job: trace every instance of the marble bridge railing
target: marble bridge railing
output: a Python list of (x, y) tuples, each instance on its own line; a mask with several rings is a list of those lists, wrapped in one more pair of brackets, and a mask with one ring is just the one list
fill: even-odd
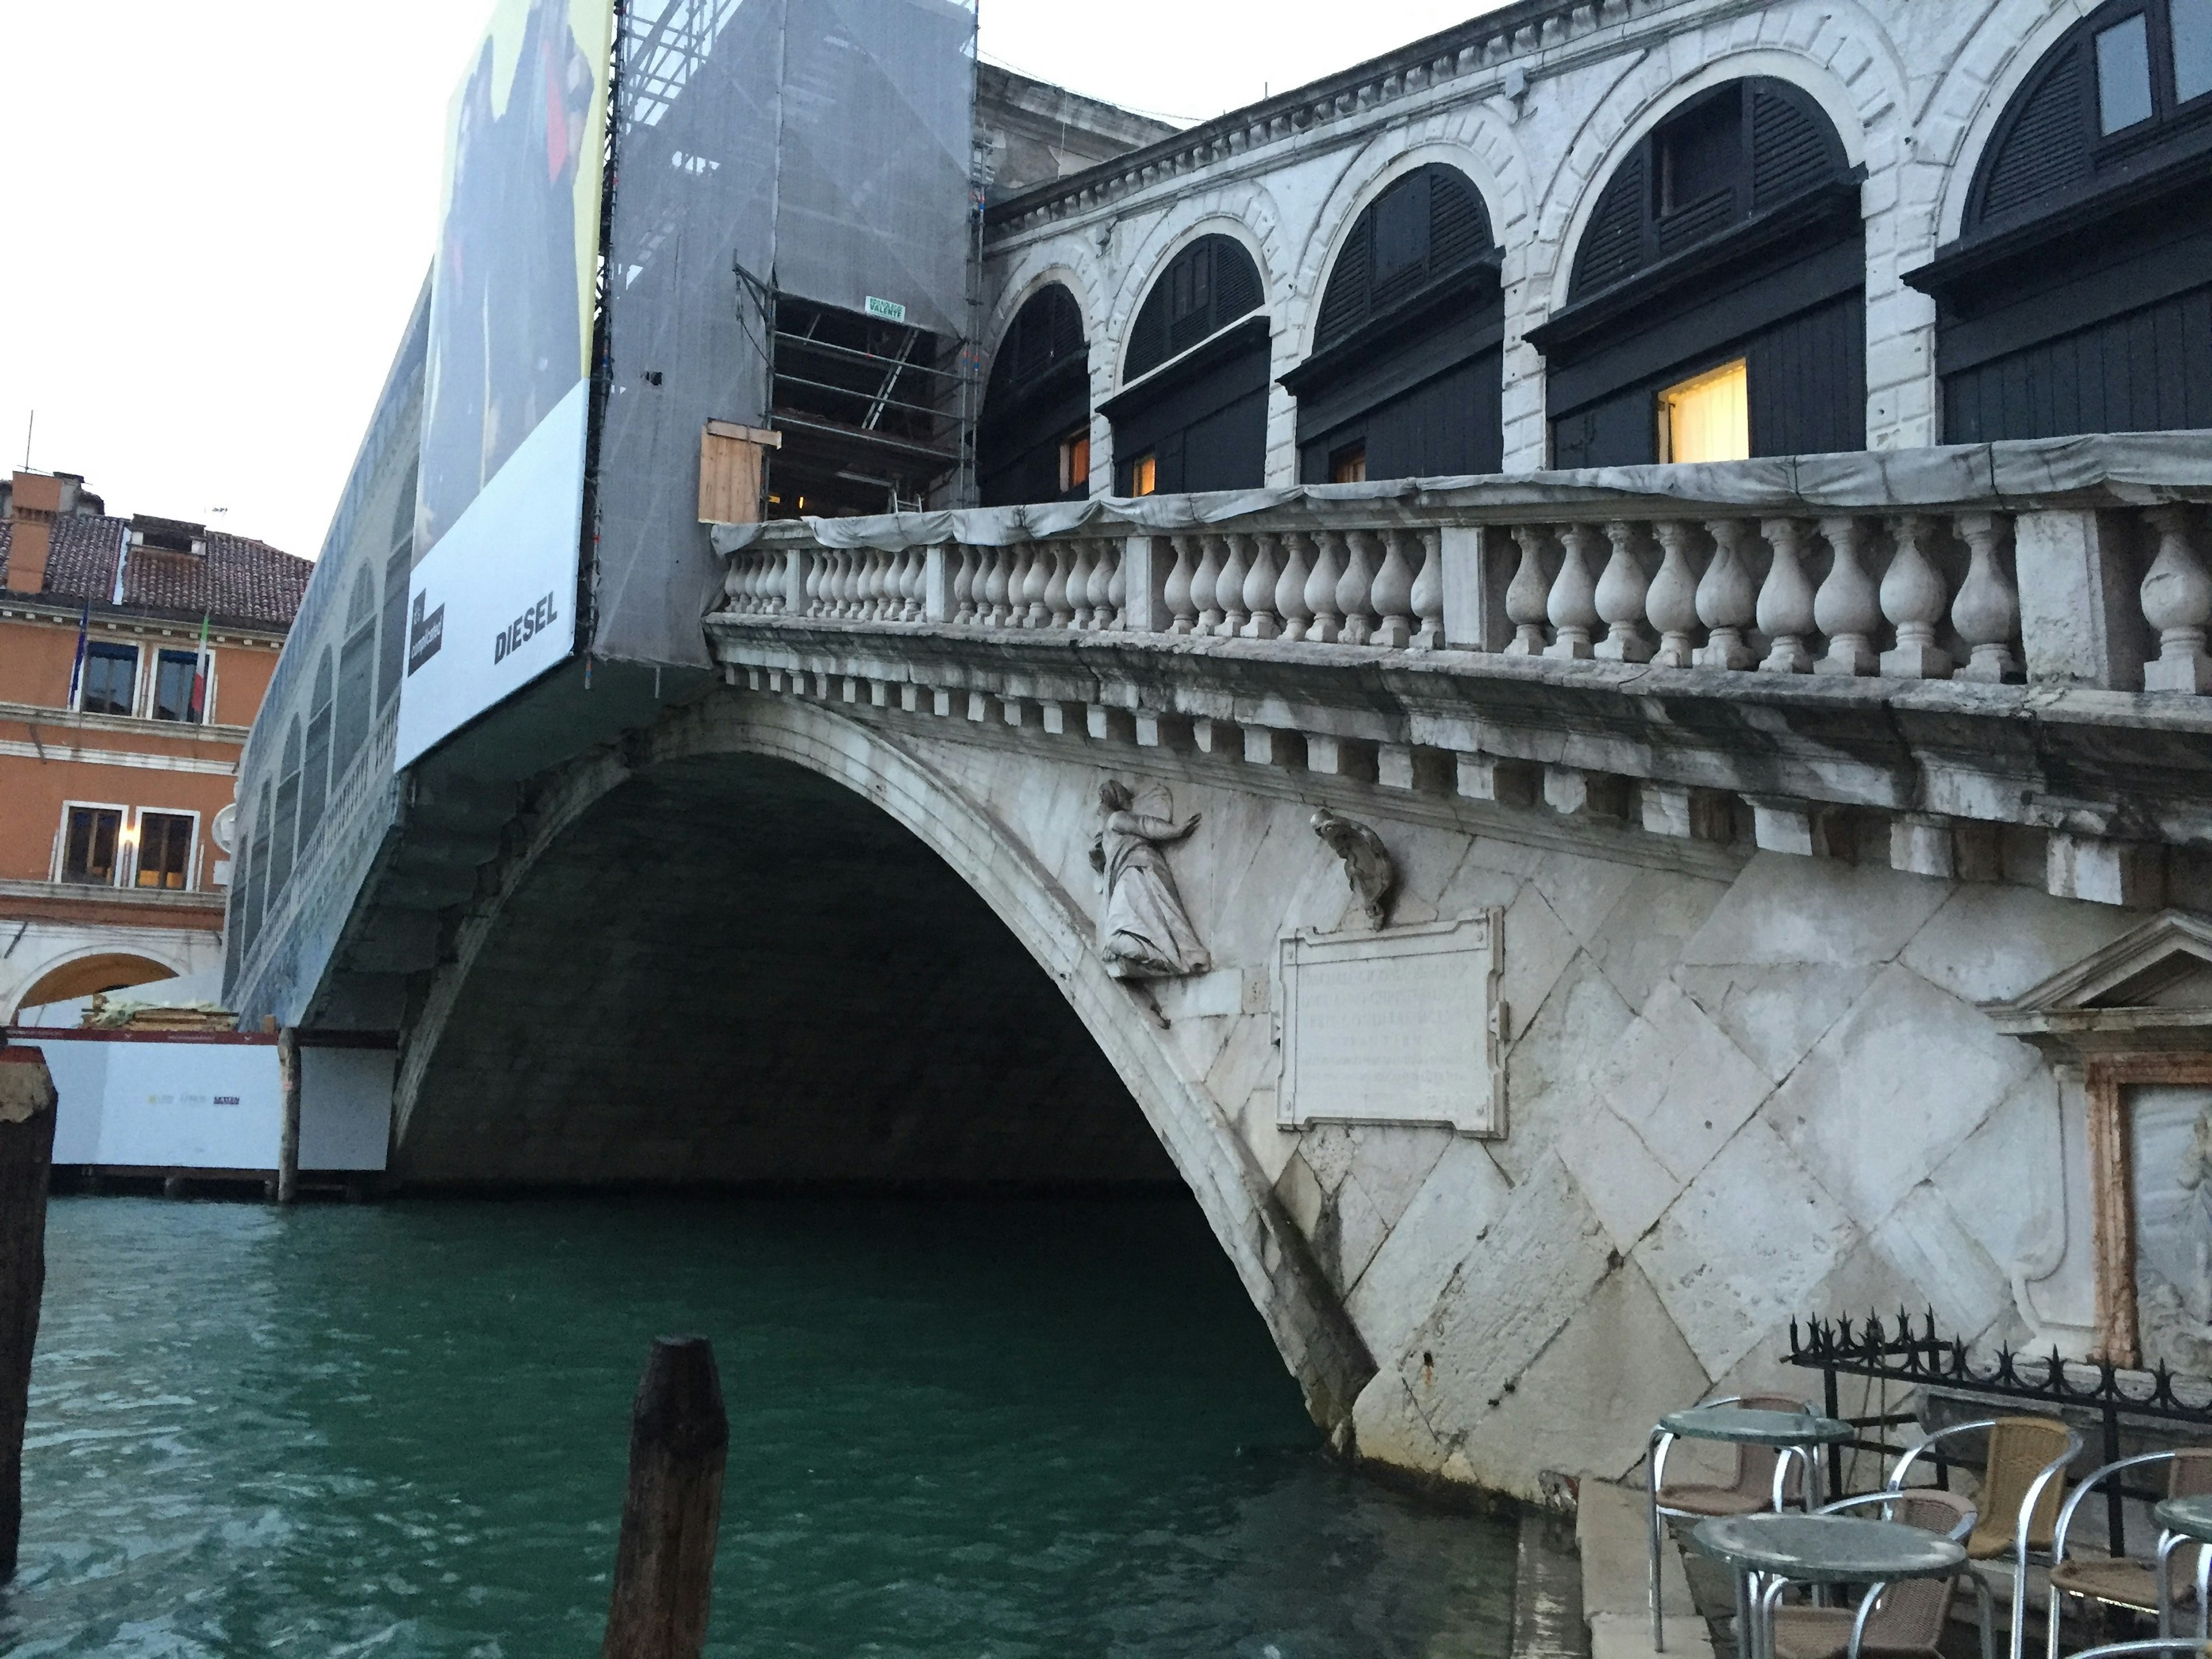
[(727, 567), (724, 611), (735, 617), (1006, 630), (1120, 631), (1413, 650), (1445, 647), (1557, 660), (1591, 659), (1711, 671), (2071, 684), (2200, 694), (2212, 690), (2212, 443), (2179, 435), (2172, 445), (2110, 439), (1850, 457), (1387, 487), (1357, 486), (750, 526)]

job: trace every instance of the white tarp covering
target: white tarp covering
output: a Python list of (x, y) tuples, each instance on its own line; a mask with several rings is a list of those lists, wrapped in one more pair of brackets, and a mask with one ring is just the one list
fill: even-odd
[(827, 520), (713, 526), (714, 548), (726, 557), (762, 541), (810, 540), (830, 548), (897, 550), (951, 543), (989, 547), (1085, 532), (1163, 532), (1220, 525), (1264, 514), (1304, 514), (1317, 524), (1431, 523), (1443, 512), (1493, 517), (1522, 514), (1547, 518), (1689, 507), (1814, 513), (1895, 510), (1980, 504), (2015, 508), (2051, 502), (2118, 505), (2184, 497), (2212, 501), (2212, 433), (2176, 431), (1723, 462), (1279, 488)]

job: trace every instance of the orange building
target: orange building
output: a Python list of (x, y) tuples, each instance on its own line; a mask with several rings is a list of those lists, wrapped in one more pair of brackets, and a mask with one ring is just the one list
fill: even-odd
[(237, 763), (313, 566), (262, 543), (179, 520), (111, 516), (79, 476), (18, 471), (0, 490), (0, 1021), (26, 1006), (220, 968)]

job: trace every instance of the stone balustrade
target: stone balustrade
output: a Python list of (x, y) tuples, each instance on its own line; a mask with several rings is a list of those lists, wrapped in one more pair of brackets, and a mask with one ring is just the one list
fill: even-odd
[[(1208, 524), (1206, 496), (1103, 504), (1101, 520), (1140, 507), (1152, 521), (1022, 534), (1017, 509), (863, 520), (866, 545), (828, 546), (804, 523), (767, 526), (730, 559), (725, 609), (732, 617), (966, 629), (1133, 632), (1390, 650), (1468, 649), (1557, 662), (1588, 660), (1690, 670), (2001, 683), (2022, 679), (2197, 694), (2211, 690), (2212, 530), (2195, 480), (2115, 485), (2109, 477), (2034, 497), (1856, 504), (1848, 488), (1761, 504), (1696, 501), (1697, 476), (1730, 468), (1636, 469), (1680, 475), (1686, 498), (1653, 500), (1648, 477), (1634, 494), (1565, 484), (1537, 513), (1436, 491), (1301, 490)], [(1738, 479), (1716, 476), (1717, 495), (1741, 498)], [(1868, 456), (1869, 484), (1893, 482)]]

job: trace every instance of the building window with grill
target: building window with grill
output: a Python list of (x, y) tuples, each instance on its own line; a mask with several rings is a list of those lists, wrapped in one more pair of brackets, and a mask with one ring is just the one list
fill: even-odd
[[(1574, 251), (1567, 304), (1526, 337), (1545, 356), (1553, 465), (1565, 469), (1863, 449), (1868, 415), (1863, 177), (1826, 112), (1804, 90), (1773, 77), (1746, 77), (1698, 93), (1619, 158), (1592, 206)], [(1735, 363), (1734, 375), (1709, 380), (1716, 361)]]
[(1660, 461), (1688, 463), (1746, 459), (1751, 453), (1747, 361), (1740, 359), (1669, 386), (1658, 394), (1658, 440)]
[(1943, 442), (1955, 443), (2212, 428), (2212, 0), (2112, 0), (2094, 9), (2045, 53), (2004, 109), (1975, 168), (1960, 235), (1903, 280), (1935, 297)]
[[(980, 504), (995, 506), (1080, 498), (1087, 493), (1091, 380), (1089, 350), (1081, 308), (1066, 285), (1048, 283), (1024, 301), (996, 346), (975, 438)], [(1081, 454), (1070, 453), (1079, 438)]]
[(135, 883), (137, 887), (182, 891), (190, 886), (191, 858), (196, 823), (190, 815), (141, 811), (138, 819), (138, 841)]
[(134, 713), (138, 655), (136, 647), (95, 641), (88, 647), (82, 672), (78, 707), (82, 712), (126, 715)]
[(120, 807), (72, 806), (66, 808), (61, 865), (61, 879), (70, 884), (114, 885), (123, 817)]
[(163, 650), (159, 653), (154, 694), (153, 718), (161, 720), (189, 722), (199, 718), (193, 707), (193, 689), (198, 673), (198, 659), (196, 653)]
[(1123, 365), (1124, 388), (1099, 407), (1112, 422), (1115, 456), (1152, 459), (1151, 490), (1139, 489), (1131, 459), (1116, 461), (1117, 493), (1125, 495), (1255, 488), (1264, 483), (1271, 332), (1258, 266), (1242, 242), (1223, 234), (1201, 236), (1176, 252), (1152, 283), (1132, 324)]
[(1334, 258), (1322, 292), (1311, 355), (1280, 380), (1297, 402), (1298, 477), (1308, 483), (1493, 473), (1502, 468), (1503, 300), (1499, 277), (1503, 262), (1481, 198), (1465, 173), (1432, 163), (1390, 180), (1354, 220)]

